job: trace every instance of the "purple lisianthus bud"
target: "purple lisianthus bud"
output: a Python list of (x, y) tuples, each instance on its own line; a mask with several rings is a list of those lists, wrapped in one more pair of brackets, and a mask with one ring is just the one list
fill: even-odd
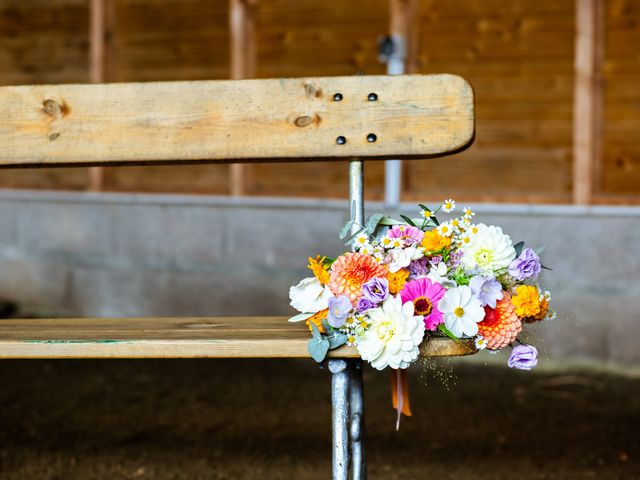
[(508, 361), (508, 367), (525, 370), (530, 370), (536, 366), (538, 362), (538, 352), (536, 348), (530, 345), (519, 345), (514, 347)]
[(370, 309), (375, 308), (379, 305), (365, 297), (361, 297), (357, 303), (356, 308), (359, 312), (364, 312)]
[(347, 296), (341, 296), (337, 297), (333, 297), (328, 300), (328, 311), (327, 320), (330, 325), (335, 328), (339, 328), (343, 326), (352, 308), (351, 302)]
[(373, 278), (363, 285), (363, 297), (369, 300), (374, 303), (379, 303), (385, 300), (389, 293), (388, 288), (388, 281), (384, 278)]
[(495, 309), (497, 300), (503, 299), (502, 285), (493, 277), (484, 277), (480, 275), (477, 275), (470, 280), (469, 285), (474, 296), (480, 300), (482, 306), (488, 306)]
[(536, 276), (540, 273), (541, 265), (538, 255), (530, 248), (524, 248), (519, 257), (512, 261), (508, 267), (508, 272), (510, 275), (518, 280), (523, 280), (527, 278)]

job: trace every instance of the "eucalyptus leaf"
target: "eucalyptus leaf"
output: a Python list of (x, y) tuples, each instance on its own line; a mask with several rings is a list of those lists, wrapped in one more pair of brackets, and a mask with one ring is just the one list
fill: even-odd
[(316, 324), (312, 322), (311, 321), (311, 326), (313, 338), (316, 339), (321, 339), (322, 337), (322, 335), (319, 330)]
[(552, 271), (553, 269), (542, 264), (541, 263), (541, 268), (547, 270)]
[(344, 239), (348, 234), (350, 230), (354, 224), (354, 220), (348, 220), (344, 225), (340, 231), (339, 236), (340, 239)]
[(347, 337), (346, 335), (339, 332), (334, 332), (333, 334), (327, 337), (327, 339), (329, 342), (329, 347), (330, 349), (334, 349), (343, 345), (347, 343)]
[(308, 346), (308, 350), (311, 356), (316, 362), (320, 363), (325, 359), (330, 347), (330, 343), (327, 339), (322, 337), (318, 338), (314, 337), (309, 341)]
[(525, 243), (526, 242), (522, 241), (514, 245), (514, 248), (516, 253), (516, 257), (519, 257), (524, 247)]
[(300, 313), (288, 319), (288, 322), (297, 322), (306, 320), (314, 315), (314, 313)]
[(366, 232), (370, 235), (373, 235), (377, 226), (384, 217), (384, 215), (379, 213), (375, 213), (377, 214), (372, 214), (367, 220), (365, 227)]
[(355, 237), (361, 233), (365, 231), (364, 227), (361, 227), (357, 230), (347, 238), (347, 241), (343, 244), (346, 246), (351, 246), (352, 243)]
[(546, 248), (547, 247), (543, 246), (536, 249), (535, 252), (538, 256), (542, 254), (545, 250)]

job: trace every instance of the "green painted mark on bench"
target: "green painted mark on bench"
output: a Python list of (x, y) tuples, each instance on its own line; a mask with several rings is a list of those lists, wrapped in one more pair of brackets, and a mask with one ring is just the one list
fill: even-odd
[(25, 341), (25, 343), (38, 344), (70, 344), (93, 343), (103, 344), (118, 343), (125, 343), (124, 341), (118, 340), (112, 340), (106, 339), (104, 340), (33, 340)]

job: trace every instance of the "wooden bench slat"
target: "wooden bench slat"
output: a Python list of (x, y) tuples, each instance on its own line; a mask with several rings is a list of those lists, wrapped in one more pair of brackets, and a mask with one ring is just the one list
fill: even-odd
[[(305, 325), (300, 323), (288, 323), (286, 317), (240, 317), (168, 318), (95, 318), (63, 319), (14, 319), (0, 320), (0, 358), (226, 358), (309, 358), (307, 344), (310, 337)], [(423, 343), (420, 350), (424, 356), (455, 356), (472, 354), (476, 351), (472, 341), (455, 342), (446, 338), (433, 338)], [(357, 350), (351, 347), (342, 347), (331, 352), (329, 356), (341, 358), (359, 358)]]
[[(440, 156), (462, 150), (472, 142), (474, 134), (474, 111), (473, 90), (463, 78), (452, 75), (409, 75), (405, 76), (367, 76), (256, 80), (56, 85), (0, 87), (0, 166), (7, 167), (202, 162), (296, 161), (359, 158), (374, 159)], [(335, 139), (344, 135), (346, 143), (338, 146)], [(374, 143), (366, 140), (371, 132), (378, 138)], [(367, 100), (370, 93), (378, 94), (376, 102)], [(342, 101), (332, 100), (335, 93), (342, 94)]]

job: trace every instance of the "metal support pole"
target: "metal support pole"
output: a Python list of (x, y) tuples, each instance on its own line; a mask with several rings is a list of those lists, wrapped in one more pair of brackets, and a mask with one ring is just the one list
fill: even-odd
[(365, 423), (364, 401), (363, 378), (363, 362), (360, 360), (352, 360), (350, 365), (351, 381), (351, 390), (350, 397), (351, 401), (350, 420), (350, 430), (352, 469), (352, 480), (367, 480), (367, 474), (366, 461), (365, 440), (366, 436)]
[(332, 444), (333, 448), (332, 475), (333, 480), (348, 480), (349, 470), (349, 426), (350, 388), (351, 378), (347, 361), (343, 359), (328, 359), (328, 368), (332, 375)]
[(349, 189), (350, 219), (354, 220), (355, 224), (351, 227), (351, 233), (354, 234), (359, 230), (359, 226), (364, 225), (364, 196), (363, 192), (364, 188), (364, 165), (362, 160), (356, 159), (350, 160), (349, 169)]

